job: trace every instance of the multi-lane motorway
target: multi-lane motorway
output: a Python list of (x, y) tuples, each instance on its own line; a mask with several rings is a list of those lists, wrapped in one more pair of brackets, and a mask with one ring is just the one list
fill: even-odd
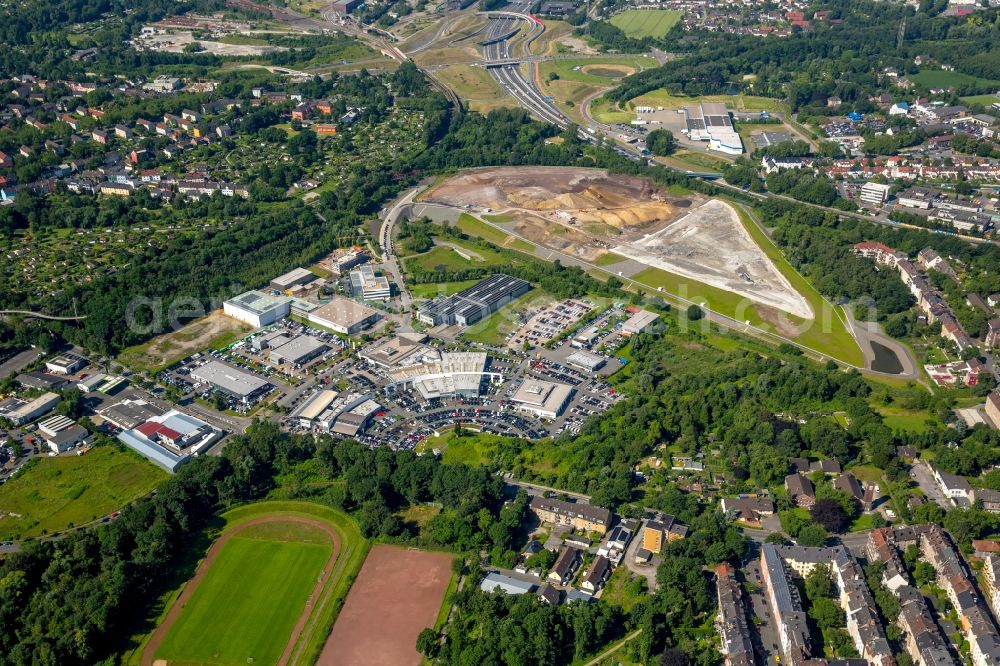
[[(502, 38), (516, 29), (521, 22), (529, 23), (529, 33), (524, 39), (529, 40), (540, 35), (544, 28), (542, 23), (529, 14), (530, 3), (520, 2), (511, 5), (509, 10), (495, 14), (487, 25), (483, 42), (483, 55), (486, 62), (504, 61), (513, 58), (517, 55), (511, 52), (511, 41), (513, 35), (509, 38)], [(567, 126), (568, 120), (538, 89), (533, 82), (523, 77), (518, 64), (514, 64), (488, 68), (489, 72), (504, 90), (513, 97), (526, 109), (541, 119), (563, 128)]]

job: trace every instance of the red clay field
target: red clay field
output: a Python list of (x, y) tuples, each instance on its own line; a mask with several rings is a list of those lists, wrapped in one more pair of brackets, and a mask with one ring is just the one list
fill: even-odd
[(416, 639), (422, 630), (434, 624), (451, 576), (451, 555), (419, 551), (377, 544), (371, 549), (357, 578), (353, 584), (316, 666), (418, 666), (422, 657), (416, 650)]

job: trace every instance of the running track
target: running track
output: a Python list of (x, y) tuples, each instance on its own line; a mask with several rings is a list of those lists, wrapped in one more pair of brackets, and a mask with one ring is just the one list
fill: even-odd
[(333, 546), (332, 554), (312, 592), (305, 608), (295, 624), (277, 666), (287, 666), (296, 644), (313, 610), (313, 603), (321, 598), (321, 594), (328, 582), (338, 560), (340, 549), (340, 538), (336, 531), (328, 524), (318, 519), (294, 515), (272, 515), (251, 519), (222, 534), (209, 549), (204, 559), (199, 565), (193, 577), (188, 581), (180, 595), (172, 605), (166, 616), (153, 633), (143, 651), (141, 662), (142, 666), (160, 666), (167, 663), (166, 660), (154, 660), (156, 651), (217, 558), (222, 549), (230, 539), (249, 527), (270, 523), (298, 523), (316, 527), (329, 536)]

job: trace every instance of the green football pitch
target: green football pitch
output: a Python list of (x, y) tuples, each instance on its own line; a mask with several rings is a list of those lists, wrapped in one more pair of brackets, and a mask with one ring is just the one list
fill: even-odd
[(646, 37), (663, 38), (683, 16), (683, 12), (678, 10), (640, 9), (624, 11), (614, 17), (609, 21), (624, 32), (628, 38), (639, 39)]
[(273, 664), (277, 663), (297, 621), (305, 609), (307, 601), (333, 551), (333, 546), (321, 531), (315, 529), (283, 534), (275, 531), (261, 530), (234, 535), (221, 550), (156, 653), (156, 658), (166, 660), (171, 664), (209, 664), (218, 665)]

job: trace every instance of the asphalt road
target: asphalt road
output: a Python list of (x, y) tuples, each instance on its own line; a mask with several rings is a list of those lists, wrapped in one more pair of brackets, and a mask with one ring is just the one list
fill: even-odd
[(33, 363), (45, 353), (40, 349), (36, 348), (25, 350), (13, 356), (0, 364), (0, 378), (5, 378), (12, 374), (20, 373), (25, 368)]
[(391, 282), (395, 283), (399, 290), (401, 311), (404, 315), (411, 310), (413, 300), (404, 281), (402, 272), (392, 239), (393, 228), (405, 211), (408, 215), (414, 197), (424, 188), (418, 187), (409, 191), (394, 204), (386, 214), (385, 219), (379, 233), (379, 240), (383, 254), (383, 260), (382, 267), (388, 275)]

